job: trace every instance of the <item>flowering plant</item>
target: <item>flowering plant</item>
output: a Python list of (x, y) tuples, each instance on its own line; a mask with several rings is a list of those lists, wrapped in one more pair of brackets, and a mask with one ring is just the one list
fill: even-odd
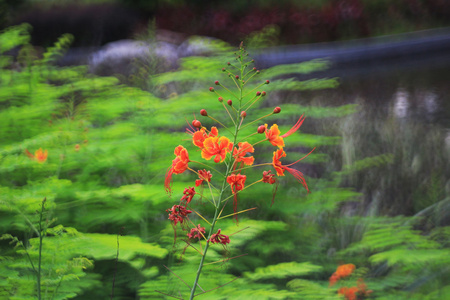
[[(219, 81), (215, 81), (216, 88), (229, 93), (234, 99), (225, 101), (223, 96), (213, 87), (209, 87), (210, 91), (218, 96), (218, 102), (222, 105), (234, 128), (229, 128), (209, 114), (205, 109), (200, 109), (200, 115), (210, 119), (217, 123), (230, 134), (228, 138), (218, 127), (205, 128), (199, 120), (195, 118), (187, 130), (192, 139), (192, 144), (198, 148), (202, 158), (213, 163), (208, 164), (190, 159), (188, 150), (182, 145), (177, 146), (174, 151), (175, 157), (167, 171), (165, 179), (165, 189), (168, 194), (172, 194), (172, 177), (187, 171), (196, 174), (195, 187), (190, 186), (185, 188), (179, 203), (166, 210), (175, 230), (178, 223), (187, 233), (186, 243), (193, 248), (201, 255), (201, 259), (194, 283), (191, 289), (190, 299), (194, 299), (196, 289), (202, 270), (207, 252), (211, 244), (219, 244), (226, 248), (232, 241), (231, 234), (223, 232), (221, 228), (216, 229), (218, 221), (227, 217), (233, 217), (238, 223), (238, 214), (254, 209), (252, 208), (238, 211), (238, 196), (242, 191), (260, 183), (274, 185), (272, 204), (277, 189), (278, 181), (277, 177), (285, 176), (285, 171), (292, 175), (309, 192), (304, 176), (299, 170), (292, 168), (295, 164), (309, 155), (314, 149), (302, 158), (290, 164), (283, 164), (282, 159), (287, 156), (284, 150), (285, 143), (284, 139), (291, 135), (299, 129), (304, 120), (303, 114), (294, 126), (282, 135), (277, 124), (270, 125), (264, 124), (257, 126), (257, 122), (281, 112), (281, 107), (275, 107), (272, 113), (255, 119), (249, 122), (245, 122), (247, 115), (251, 118), (251, 108), (268, 94), (264, 91), (255, 91), (261, 87), (270, 83), (268, 79), (247, 92), (247, 85), (260, 71), (255, 68), (248, 68), (254, 61), (247, 58), (248, 54), (241, 43), (235, 59), (235, 64), (227, 63), (227, 68), (223, 68), (222, 72), (227, 72), (232, 84), (237, 87), (237, 94), (233, 92)], [(267, 142), (276, 147), (271, 162), (255, 164), (254, 146), (262, 142)], [(193, 198), (197, 195), (207, 199), (214, 207), (214, 216), (210, 222), (191, 205)], [(268, 166), (274, 169), (274, 174), (271, 169), (262, 171), (260, 179), (250, 184), (247, 180), (246, 171), (251, 168)], [(194, 224), (189, 217), (193, 212), (208, 224), (208, 230), (200, 224)], [(255, 126), (255, 132), (244, 138), (239, 135), (241, 130), (249, 126)], [(233, 213), (228, 215), (222, 215), (230, 199), (233, 199)], [(263, 136), (260, 140), (252, 144), (246, 139), (258, 134)], [(196, 169), (194, 165), (201, 165), (203, 169)], [(199, 247), (194, 247), (193, 242), (199, 242)], [(215, 178), (219, 178), (219, 183), (212, 182)]]

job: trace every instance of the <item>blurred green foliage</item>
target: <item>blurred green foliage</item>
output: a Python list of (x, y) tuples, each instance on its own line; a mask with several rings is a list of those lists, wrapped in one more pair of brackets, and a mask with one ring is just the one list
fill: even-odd
[[(29, 44), (28, 27), (24, 25), (7, 29), (0, 34), (0, 225), (0, 293), (2, 299), (29, 299), (36, 296), (36, 280), (30, 261), (37, 261), (39, 240), (36, 236), (37, 211), (43, 198), (47, 199), (48, 218), (51, 224), (43, 243), (43, 299), (109, 299), (114, 284), (114, 295), (120, 299), (168, 299), (168, 295), (186, 295), (190, 289), (178, 277), (191, 285), (200, 256), (183, 242), (184, 231), (178, 228), (176, 240), (165, 210), (175, 204), (183, 189), (196, 178), (191, 174), (178, 175), (173, 187), (173, 198), (169, 198), (163, 190), (165, 173), (173, 158), (173, 148), (179, 144), (189, 147), (189, 137), (184, 131), (193, 114), (204, 108), (217, 119), (224, 120), (225, 114), (208, 87), (216, 80), (226, 83), (227, 74), (219, 71), (231, 58), (223, 42), (218, 42), (216, 56), (184, 58), (178, 71), (155, 75), (149, 71), (142, 76), (151, 76), (152, 93), (139, 88), (121, 85), (114, 77), (96, 77), (88, 73), (86, 67), (55, 67), (54, 60), (69, 47), (71, 36), (64, 36), (40, 57)], [(334, 88), (337, 84), (336, 79), (317, 79), (304, 82), (286, 78), (298, 73), (309, 73), (326, 68), (328, 62), (320, 60), (296, 65), (277, 66), (262, 72), (263, 79), (270, 79), (267, 101), (258, 103), (249, 117), (267, 114), (282, 100), (282, 114), (265, 119), (268, 124), (278, 123), (282, 132), (286, 132), (303, 112), (308, 117), (299, 134), (292, 135), (286, 142), (291, 154), (286, 161), (295, 161), (315, 146), (317, 150), (298, 166), (306, 175), (311, 194), (307, 195), (294, 179), (287, 176), (280, 181), (273, 206), (271, 187), (263, 186), (241, 194), (239, 208), (258, 207), (241, 217), (238, 228), (229, 218), (220, 222), (223, 231), (234, 233), (227, 249), (215, 244), (210, 250), (200, 284), (204, 299), (338, 299), (337, 288), (356, 284), (357, 279), (362, 278), (373, 292), (372, 299), (445, 299), (450, 295), (448, 262), (450, 230), (438, 222), (423, 228), (421, 222), (436, 218), (439, 213), (448, 212), (449, 202), (442, 190), (438, 175), (434, 176), (432, 190), (419, 190), (417, 195), (428, 195), (428, 200), (418, 203), (417, 217), (386, 217), (364, 206), (363, 195), (350, 185), (364, 171), (374, 172), (398, 164), (399, 150), (394, 148), (393, 153), (375, 151), (368, 156), (358, 152), (336, 161), (332, 156), (350, 147), (348, 132), (337, 129), (357, 112), (356, 105), (320, 106), (301, 101), (288, 92)], [(352, 276), (329, 288), (328, 279), (340, 263), (353, 263), (358, 267)], [(273, 148), (262, 144), (254, 155), (260, 162), (271, 161)], [(40, 148), (49, 150), (47, 161), (40, 163), (24, 154), (26, 149), (32, 153)], [(335, 124), (327, 130), (315, 132), (308, 124)], [(200, 204), (198, 210), (205, 216), (211, 213), (210, 207)], [(14, 57), (6, 51), (19, 47), (19, 55)], [(260, 175), (247, 172), (250, 182)], [(206, 119), (201, 119), (204, 126), (216, 125)], [(246, 127), (244, 135), (253, 133), (255, 128)], [(191, 151), (192, 159), (199, 159), (201, 154)], [(193, 222), (203, 224), (201, 219), (193, 217)], [(252, 137), (248, 142), (256, 142), (260, 138)]]

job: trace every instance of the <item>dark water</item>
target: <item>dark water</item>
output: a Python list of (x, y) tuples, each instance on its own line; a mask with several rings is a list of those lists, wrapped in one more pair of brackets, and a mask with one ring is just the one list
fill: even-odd
[[(343, 118), (336, 123), (326, 124), (316, 129), (318, 133), (327, 135), (333, 133), (343, 137), (341, 147), (331, 154), (333, 167), (337, 170), (367, 157), (375, 157), (381, 155), (392, 155), (392, 161), (378, 165), (356, 173), (344, 183), (363, 193), (368, 209), (376, 203), (376, 208), (380, 213), (414, 215), (436, 203), (450, 198), (450, 55), (446, 53), (431, 53), (427, 56), (416, 56), (387, 60), (372, 61), (362, 64), (335, 64), (330, 70), (310, 75), (321, 77), (339, 77), (340, 86), (335, 89), (315, 92), (304, 95), (320, 105), (329, 106), (348, 104), (358, 104), (358, 113)], [(438, 221), (446, 224), (450, 219), (450, 214), (447, 210)]]

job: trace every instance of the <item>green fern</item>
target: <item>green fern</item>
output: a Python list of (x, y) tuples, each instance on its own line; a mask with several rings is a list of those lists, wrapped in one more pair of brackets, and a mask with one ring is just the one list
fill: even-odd
[(312, 264), (308, 262), (299, 263), (293, 262), (289, 262), (285, 263), (281, 263), (276, 265), (270, 265), (266, 267), (261, 268), (257, 268), (254, 272), (250, 273), (243, 274), (248, 278), (252, 280), (256, 280), (279, 279), (283, 278), (301, 276), (308, 275), (312, 273), (321, 271), (322, 267)]

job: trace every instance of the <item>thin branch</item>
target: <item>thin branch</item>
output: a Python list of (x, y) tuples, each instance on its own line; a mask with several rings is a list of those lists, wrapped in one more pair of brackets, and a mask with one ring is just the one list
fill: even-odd
[(241, 277), (237, 277), (235, 278), (229, 282), (222, 285), (206, 291), (198, 294), (194, 296), (200, 296), (198, 295), (204, 294), (206, 293), (220, 288), (231, 283), (236, 280), (240, 278)]
[(257, 207), (253, 207), (255, 208), (252, 208), (241, 211), (234, 213), (221, 217), (218, 218), (218, 220), (228, 217), (236, 215), (242, 213), (252, 210), (257, 209)]
[(243, 254), (233, 257), (217, 261), (204, 264), (204, 265), (208, 265), (218, 263), (227, 261), (233, 259), (248, 255), (248, 253), (244, 253), (246, 254)]
[(178, 275), (165, 265), (162, 265), (173, 274), (179, 279), (190, 289), (190, 286), (180, 277)]
[(179, 299), (183, 300), (183, 298), (178, 297), (165, 293), (162, 292), (157, 290), (154, 290), (154, 291), (167, 296), (170, 297), (177, 299)]

